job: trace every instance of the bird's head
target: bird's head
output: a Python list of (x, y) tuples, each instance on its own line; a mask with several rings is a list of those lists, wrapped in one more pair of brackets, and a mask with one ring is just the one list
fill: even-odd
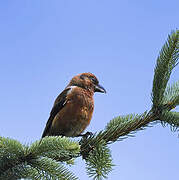
[(85, 89), (90, 91), (97, 92), (106, 93), (106, 90), (100, 85), (98, 80), (94, 74), (90, 73), (82, 73), (80, 74), (79, 74), (73, 77), (70, 82), (68, 86), (77, 86)]

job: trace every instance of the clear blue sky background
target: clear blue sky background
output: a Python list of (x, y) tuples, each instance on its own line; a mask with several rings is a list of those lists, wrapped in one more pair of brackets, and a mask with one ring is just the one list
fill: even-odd
[[(153, 75), (153, 71), (158, 53), (171, 30), (179, 27), (179, 0), (173, 0), (144, 1), (96, 0), (56, 0), (50, 1), (28, 0), (14, 1), (6, 0), (0, 2), (0, 99), (0, 114), (1, 118), (0, 135), (16, 139), (23, 143), (30, 143), (40, 138), (50, 112), (53, 102), (56, 97), (64, 88), (72, 77), (77, 74), (83, 72), (92, 72), (98, 77), (101, 83), (107, 89), (108, 94), (95, 94), (95, 110), (92, 121), (87, 130), (94, 132), (103, 129), (109, 120), (116, 116), (132, 113), (141, 113), (151, 107), (151, 94)], [(159, 180), (179, 179), (179, 159), (178, 155), (179, 147), (179, 141), (176, 133), (171, 132), (169, 127), (163, 128), (160, 124), (137, 133), (135, 138), (130, 138), (123, 141), (111, 145), (113, 161), (116, 166), (109, 176), (109, 180)], [(88, 179), (85, 173), (85, 168), (84, 161), (78, 159), (75, 166), (71, 168), (81, 180)], [(173, 82), (179, 79), (179, 66), (173, 72), (170, 82)]]

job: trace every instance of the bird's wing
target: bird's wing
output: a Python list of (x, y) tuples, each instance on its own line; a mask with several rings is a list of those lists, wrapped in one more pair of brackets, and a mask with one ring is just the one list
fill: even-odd
[(51, 127), (52, 123), (52, 122), (54, 118), (57, 114), (65, 105), (67, 100), (67, 96), (68, 92), (71, 88), (66, 88), (56, 99), (53, 107), (50, 113), (50, 116), (46, 124), (46, 126), (42, 135), (42, 138), (46, 136), (47, 134), (48, 136), (48, 133)]

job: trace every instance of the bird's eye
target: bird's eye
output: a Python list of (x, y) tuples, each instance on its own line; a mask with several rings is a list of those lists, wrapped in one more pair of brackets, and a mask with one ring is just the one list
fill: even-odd
[(90, 77), (91, 81), (95, 84), (97, 84), (98, 83), (96, 78), (92, 77)]
[(84, 80), (86, 77), (86, 76), (82, 74), (80, 77), (80, 78)]

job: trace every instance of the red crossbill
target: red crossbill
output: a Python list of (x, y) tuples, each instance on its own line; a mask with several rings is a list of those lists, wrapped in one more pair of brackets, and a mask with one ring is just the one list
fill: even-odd
[(46, 136), (58, 136), (58, 135), (71, 137), (75, 137), (81, 135), (81, 134), (86, 128), (89, 124), (91, 120), (94, 108), (94, 101), (93, 96), (95, 92), (107, 93), (106, 92), (106, 90), (100, 85), (98, 80), (94, 74), (90, 73), (82, 73), (73, 77), (70, 82), (67, 86), (58, 96), (55, 101), (45, 128), (43, 133), (42, 138)]

